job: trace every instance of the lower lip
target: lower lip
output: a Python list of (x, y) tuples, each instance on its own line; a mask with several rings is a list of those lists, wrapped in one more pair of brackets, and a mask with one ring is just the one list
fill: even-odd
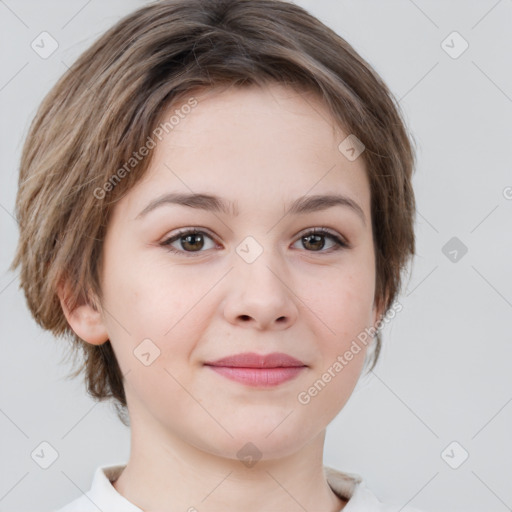
[(289, 367), (267, 368), (250, 368), (234, 367), (212, 366), (208, 365), (211, 369), (227, 378), (247, 385), (263, 387), (269, 387), (278, 385), (294, 378), (307, 367)]

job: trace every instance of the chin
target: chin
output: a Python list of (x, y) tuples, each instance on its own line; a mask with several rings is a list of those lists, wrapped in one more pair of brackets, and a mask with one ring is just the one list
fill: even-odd
[[(286, 457), (294, 454), (311, 440), (308, 438), (304, 438), (304, 433), (303, 429), (298, 428), (294, 430), (282, 428), (284, 426), (276, 423), (273, 428), (274, 430), (260, 427), (248, 426), (245, 428), (241, 428), (236, 431), (230, 430), (233, 437), (222, 436), (222, 440), (218, 443), (216, 443), (214, 449), (210, 446), (208, 450), (214, 454), (243, 462), (246, 460), (272, 460)], [(250, 462), (246, 467), (251, 467)], [(211, 438), (207, 441), (211, 442)]]

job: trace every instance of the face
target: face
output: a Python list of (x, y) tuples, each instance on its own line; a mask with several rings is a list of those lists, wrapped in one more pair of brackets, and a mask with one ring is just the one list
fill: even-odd
[[(365, 351), (363, 344), (348, 362), (344, 356), (360, 333), (375, 323), (379, 313), (374, 309), (375, 265), (371, 225), (369, 184), (362, 157), (350, 162), (337, 147), (349, 135), (336, 128), (327, 110), (315, 97), (277, 86), (204, 92), (195, 96), (198, 105), (180, 118), (156, 146), (148, 173), (116, 204), (104, 244), (102, 318), (125, 378), (125, 387), (133, 430), (158, 432), (209, 453), (235, 459), (240, 448), (251, 441), (267, 459), (291, 454), (321, 433), (348, 400), (363, 367)], [(293, 357), (301, 366), (294, 368), (245, 369), (205, 364), (240, 353), (263, 355), (279, 353)], [(340, 202), (301, 203), (309, 207), (291, 208), (300, 198), (335, 194), (346, 198)], [(188, 200), (188, 204), (172, 203), (172, 195), (193, 194), (216, 196), (218, 200)], [(320, 379), (324, 383), (313, 391), (307, 391)]]

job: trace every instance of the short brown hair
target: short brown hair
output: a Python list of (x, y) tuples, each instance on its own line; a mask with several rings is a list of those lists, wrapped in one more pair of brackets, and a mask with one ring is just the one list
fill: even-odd
[[(349, 134), (353, 134), (365, 145), (364, 158), (371, 189), (371, 213), (376, 266), (375, 304), (387, 312), (400, 291), (402, 271), (415, 252), (414, 222), (415, 202), (411, 181), (415, 157), (398, 102), (375, 71), (346, 41), (298, 5), (282, 0), (162, 0), (148, 5), (123, 18), (85, 51), (45, 97), (30, 127), (22, 152), (16, 210), (21, 233), (12, 269), (21, 265), (20, 280), (31, 312), (41, 327), (71, 339), (75, 354), (83, 350), (84, 359), (74, 377), (84, 370), (88, 393), (97, 400), (113, 398), (121, 419), (126, 425), (126, 401), (122, 375), (109, 340), (100, 346), (83, 342), (68, 326), (56, 290), (65, 279), (74, 284), (69, 301), (70, 308), (91, 297), (91, 291), (101, 299), (100, 274), (102, 244), (113, 205), (143, 176), (151, 161), (151, 153), (104, 194), (97, 193), (132, 156), (133, 151), (145, 145), (168, 107), (190, 96), (195, 89), (231, 86), (282, 84), (304, 91), (313, 91), (327, 106), (336, 122)], [(372, 358), (375, 366), (382, 342), (378, 332)]]

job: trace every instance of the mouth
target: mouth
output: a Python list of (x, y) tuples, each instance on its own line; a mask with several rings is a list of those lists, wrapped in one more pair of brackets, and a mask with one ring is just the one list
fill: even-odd
[(296, 377), (304, 370), (308, 367), (305, 363), (284, 353), (273, 353), (265, 355), (261, 355), (254, 353), (243, 353), (225, 357), (214, 361), (203, 363), (217, 373), (231, 380), (247, 385), (259, 387), (266, 387), (279, 385)]

